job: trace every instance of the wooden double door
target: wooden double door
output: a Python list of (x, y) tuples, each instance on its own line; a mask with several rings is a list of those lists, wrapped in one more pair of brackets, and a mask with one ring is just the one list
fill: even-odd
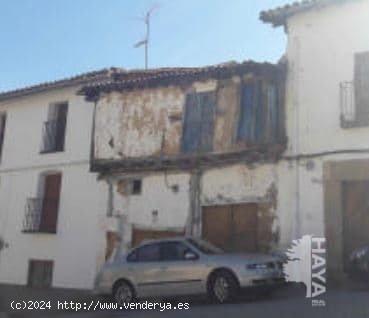
[(228, 252), (256, 252), (258, 249), (257, 239), (258, 217), (258, 205), (255, 203), (248, 203), (246, 204), (211, 206), (203, 207), (202, 212), (202, 237), (206, 240)]
[(342, 185), (343, 203), (343, 255), (344, 269), (349, 270), (349, 259), (352, 252), (359, 248), (369, 246), (369, 183), (368, 179), (363, 181), (344, 181)]

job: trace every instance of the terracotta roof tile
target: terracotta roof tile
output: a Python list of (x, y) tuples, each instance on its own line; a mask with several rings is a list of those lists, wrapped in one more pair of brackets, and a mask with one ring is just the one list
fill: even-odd
[(42, 92), (51, 89), (66, 87), (70, 86), (84, 84), (104, 80), (116, 74), (122, 72), (126, 72), (123, 68), (109, 67), (111, 68), (100, 69), (102, 70), (93, 71), (62, 79), (53, 81), (46, 82), (34, 85), (28, 86), (13, 90), (2, 92), (0, 92), (0, 101), (13, 98), (35, 93)]
[(202, 67), (178, 68), (162, 68), (147, 70), (135, 70), (118, 73), (114, 76), (108, 79), (96, 82), (87, 83), (78, 93), (84, 95), (89, 99), (94, 98), (91, 96), (95, 96), (100, 92), (107, 92), (115, 90), (133, 89), (145, 87), (164, 86), (186, 82), (194, 80), (201, 80), (209, 78), (217, 78), (226, 77), (247, 72), (260, 73), (265, 71), (270, 72), (274, 72), (278, 69), (275, 64), (267, 63), (259, 63), (252, 61), (246, 61), (241, 63), (231, 62), (221, 64)]
[(287, 19), (291, 16), (304, 11), (320, 6), (331, 4), (335, 4), (345, 2), (350, 0), (305, 0), (303, 1), (299, 1), (283, 6), (278, 7), (274, 9), (263, 11), (260, 14), (260, 19), (266, 23), (270, 23), (274, 26), (280, 26), (285, 24)]

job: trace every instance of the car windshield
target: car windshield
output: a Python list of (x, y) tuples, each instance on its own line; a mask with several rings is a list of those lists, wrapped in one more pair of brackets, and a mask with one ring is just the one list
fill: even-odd
[(188, 242), (200, 251), (205, 254), (223, 254), (224, 252), (220, 248), (216, 247), (210, 243), (206, 241), (200, 239), (196, 239), (190, 238), (186, 240), (188, 241)]

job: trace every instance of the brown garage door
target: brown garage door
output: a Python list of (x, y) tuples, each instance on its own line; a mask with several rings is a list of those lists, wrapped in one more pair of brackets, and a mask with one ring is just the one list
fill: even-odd
[(184, 231), (180, 232), (170, 231), (152, 230), (148, 229), (143, 229), (133, 228), (132, 235), (132, 247), (139, 245), (142, 241), (146, 240), (155, 239), (167, 238), (171, 237), (182, 236), (184, 235)]
[(365, 246), (369, 245), (369, 181), (345, 181), (342, 186), (343, 196), (343, 258), (345, 270), (347, 270), (349, 257), (353, 250)]
[(202, 234), (203, 238), (229, 252), (253, 252), (257, 251), (257, 204), (252, 203), (246, 204), (220, 206), (213, 206), (203, 207), (202, 218)]

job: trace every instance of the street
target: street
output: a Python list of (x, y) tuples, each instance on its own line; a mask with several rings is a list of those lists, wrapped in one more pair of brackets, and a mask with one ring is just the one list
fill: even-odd
[[(192, 317), (196, 316), (207, 317), (270, 317), (277, 318), (296, 317), (300, 318), (311, 317), (317, 318), (324, 317), (340, 318), (349, 317), (369, 317), (368, 291), (350, 291), (334, 290), (328, 291), (324, 297), (320, 299), (325, 301), (325, 307), (312, 307), (311, 299), (307, 299), (301, 289), (292, 289), (285, 291), (281, 291), (271, 297), (262, 299), (250, 299), (243, 297), (236, 302), (230, 304), (218, 305), (211, 304), (205, 300), (190, 300), (190, 309), (174, 310), (136, 310), (85, 312), (69, 313), (55, 312), (54, 315), (61, 318), (85, 318), (90, 317), (94, 318), (115, 317), (135, 317), (139, 318), (144, 317)], [(45, 313), (36, 312), (28, 313), (13, 313), (8, 313), (8, 317), (49, 317), (52, 315)], [(187, 299), (179, 299), (171, 302), (174, 304), (181, 302), (186, 303)]]

